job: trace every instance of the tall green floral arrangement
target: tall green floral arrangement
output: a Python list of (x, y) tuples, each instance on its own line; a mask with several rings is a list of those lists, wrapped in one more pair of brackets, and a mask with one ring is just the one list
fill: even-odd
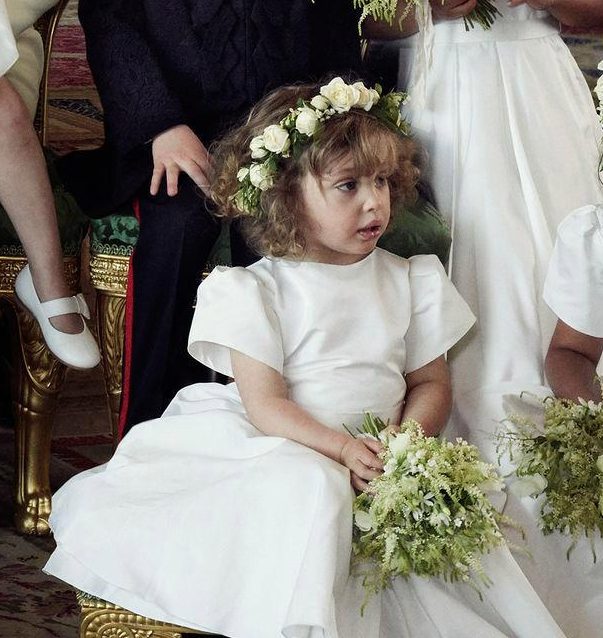
[[(406, 5), (403, 10), (400, 20), (402, 20), (408, 16), (413, 7), (421, 7), (430, 0), (353, 0), (354, 7), (361, 10), (360, 25), (366, 17), (371, 17), (377, 20), (384, 21), (391, 25), (395, 19), (399, 3), (402, 2)], [(477, 6), (471, 13), (464, 18), (465, 27), (468, 31), (478, 25), (487, 30), (491, 27), (495, 19), (500, 13), (493, 2), (490, 0), (477, 0)], [(441, 0), (444, 5), (446, 0)]]
[(356, 497), (354, 504), (353, 563), (355, 571), (361, 574), (368, 596), (388, 586), (392, 579), (399, 576), (441, 577), (447, 580), (468, 582), (476, 587), (490, 582), (482, 566), (481, 556), (505, 543), (498, 524), (508, 520), (497, 512), (487, 497), (488, 492), (502, 490), (504, 485), (492, 466), (480, 460), (478, 449), (459, 438), (454, 443), (424, 435), (421, 426), (415, 421), (407, 420), (394, 432), (381, 420), (367, 414), (360, 430), (362, 436), (371, 436), (381, 441), (384, 447), (380, 456), (384, 463), (384, 472), (369, 483), (369, 490)]
[(594, 553), (594, 538), (603, 536), (603, 403), (587, 402), (581, 399), (577, 402), (553, 397), (547, 397), (542, 400), (544, 411), (543, 425), (538, 425), (531, 419), (516, 415), (507, 418), (510, 426), (498, 433), (500, 455), (508, 454), (511, 461), (516, 466), (514, 472), (516, 480), (508, 489), (521, 497), (543, 498), (540, 513), (540, 526), (544, 534), (560, 532), (573, 538), (568, 550), (568, 558), (577, 540), (582, 536), (591, 539)]

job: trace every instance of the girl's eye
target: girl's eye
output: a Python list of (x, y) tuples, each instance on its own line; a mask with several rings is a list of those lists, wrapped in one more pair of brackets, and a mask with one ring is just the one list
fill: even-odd
[(387, 177), (383, 176), (378, 176), (375, 178), (375, 182), (377, 186), (381, 187), (386, 185), (387, 183)]
[(356, 188), (356, 181), (354, 180), (350, 180), (338, 184), (336, 187), (339, 190), (347, 192), (352, 191)]

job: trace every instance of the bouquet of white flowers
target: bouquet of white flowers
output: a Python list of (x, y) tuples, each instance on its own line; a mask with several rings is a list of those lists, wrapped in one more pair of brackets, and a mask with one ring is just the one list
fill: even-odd
[(354, 503), (353, 559), (355, 570), (363, 576), (367, 595), (385, 588), (394, 577), (415, 575), (465, 581), (476, 586), (490, 582), (482, 567), (480, 556), (505, 543), (498, 523), (509, 521), (496, 511), (485, 494), (490, 491), (501, 491), (504, 485), (493, 466), (481, 461), (477, 449), (459, 438), (455, 443), (425, 436), (417, 421), (405, 421), (396, 432), (379, 419), (367, 414), (360, 430), (361, 435), (376, 437), (385, 447), (380, 455), (385, 464), (383, 474), (369, 482), (369, 491), (357, 496)]
[(507, 419), (513, 425), (498, 434), (498, 447), (500, 455), (507, 454), (516, 467), (514, 471), (517, 479), (508, 489), (519, 496), (530, 496), (535, 498), (543, 494), (540, 525), (544, 535), (556, 531), (573, 536), (574, 541), (568, 550), (568, 559), (578, 537), (585, 536), (593, 540), (595, 534), (603, 535), (603, 403), (587, 402), (581, 399), (577, 402), (547, 396), (542, 401), (544, 409), (544, 422), (540, 427), (530, 419), (516, 415)]
[[(376, 20), (382, 20), (391, 25), (396, 16), (399, 0), (353, 0), (354, 7), (362, 10), (360, 25), (365, 18), (370, 16)], [(477, 6), (469, 15), (464, 18), (465, 26), (466, 30), (473, 29), (476, 23), (486, 30), (490, 28), (496, 18), (500, 13), (491, 0), (477, 0)], [(418, 7), (420, 10), (428, 0), (403, 0), (406, 6), (399, 20), (403, 20), (410, 12), (413, 7)], [(441, 0), (444, 5), (446, 0)]]

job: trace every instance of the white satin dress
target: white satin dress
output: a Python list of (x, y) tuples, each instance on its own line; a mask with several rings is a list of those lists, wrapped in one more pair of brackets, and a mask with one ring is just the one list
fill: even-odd
[[(149, 617), (238, 638), (417, 638), (446, 638), (522, 636), (547, 638), (563, 636), (505, 548), (485, 558), (495, 584), (485, 592), (485, 603), (470, 589), (422, 579), (402, 581), (384, 596), (373, 597), (363, 617), (359, 611), (365, 596), (359, 578), (349, 576), (353, 497), (348, 469), (326, 457), (290, 440), (264, 435), (249, 422), (234, 384), (196, 384), (180, 391), (161, 418), (138, 425), (123, 439), (110, 463), (73, 477), (54, 497), (51, 524), (58, 546), (44, 570), (83, 590)], [(248, 268), (216, 269), (200, 286), (197, 308), (190, 335), (189, 352), (220, 373), (231, 375), (230, 349), (236, 349), (284, 374), (292, 399), (330, 427), (358, 426), (366, 409), (397, 422), (405, 393), (404, 374), (422, 367), (442, 354), (470, 328), (474, 318), (448, 279), (435, 256), (420, 256), (407, 261), (379, 249), (356, 264), (342, 266), (264, 258)]]
[[(535, 409), (515, 399), (523, 390), (548, 394), (544, 376), (544, 358), (556, 319), (541, 295), (558, 225), (570, 211), (602, 199), (597, 170), (601, 130), (591, 94), (578, 67), (558, 33), (559, 27), (547, 12), (533, 10), (527, 4), (511, 9), (501, 0), (494, 2), (502, 14), (488, 32), (479, 27), (466, 32), (462, 20), (437, 23), (434, 28), (433, 61), (427, 72), (425, 94), (412, 96), (406, 110), (415, 132), (429, 152), (430, 178), (440, 210), (451, 220), (453, 238), (450, 274), (453, 282), (476, 316), (477, 326), (453, 350), (449, 357), (456, 403), (446, 435), (464, 437), (479, 446), (487, 460), (497, 462), (495, 432), (509, 411)], [(567, 541), (543, 537), (537, 527), (536, 504), (509, 497), (506, 511), (525, 528), (532, 557), (517, 555), (523, 570), (568, 636), (582, 638), (603, 635), (603, 605), (599, 602), (603, 584), (600, 568), (594, 577), (592, 561), (566, 563)], [(400, 84), (407, 86), (418, 40), (416, 36), (400, 43)]]
[(588, 205), (580, 208), (569, 215), (559, 227), (556, 241), (549, 267), (544, 289), (544, 299), (557, 317), (575, 330), (594, 337), (603, 338), (603, 205)]
[(9, 20), (6, 8), (5, 0), (0, 0), (0, 77), (4, 76), (17, 60), (18, 56), (18, 52), (15, 40)]

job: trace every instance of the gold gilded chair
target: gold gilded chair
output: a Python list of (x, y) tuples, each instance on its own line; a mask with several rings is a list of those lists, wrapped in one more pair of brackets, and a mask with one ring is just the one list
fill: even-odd
[(131, 211), (124, 210), (100, 219), (91, 220), (90, 237), (90, 280), (96, 292), (96, 311), (97, 331), (105, 382), (105, 387), (111, 419), (114, 444), (118, 443), (118, 425), (122, 388), (122, 377), (126, 296), (129, 265), (138, 234), (138, 222)]
[[(0, 219), (0, 333), (2, 337), (2, 369), (10, 378), (11, 397), (14, 415), (16, 459), (15, 474), (15, 523), (18, 531), (25, 534), (49, 534), (48, 519), (51, 507), (51, 494), (49, 480), (49, 471), (52, 428), (59, 393), (63, 384), (66, 368), (50, 352), (46, 346), (38, 324), (14, 297), (15, 278), (27, 260), (5, 212), (1, 210)], [(64, 261), (67, 281), (74, 295), (78, 288), (80, 269), (79, 250), (86, 224), (73, 200), (55, 182), (53, 188), (59, 211), (61, 236), (65, 256)], [(48, 74), (50, 55), (56, 27), (68, 0), (60, 0), (56, 6), (45, 14), (35, 25), (43, 38), (45, 58), (35, 125), (43, 145), (46, 139)]]
[(189, 634), (211, 636), (217, 635), (198, 631), (154, 620), (132, 613), (117, 606), (79, 591), (77, 597), (81, 609), (80, 622), (80, 638), (181, 638), (183, 633)]

